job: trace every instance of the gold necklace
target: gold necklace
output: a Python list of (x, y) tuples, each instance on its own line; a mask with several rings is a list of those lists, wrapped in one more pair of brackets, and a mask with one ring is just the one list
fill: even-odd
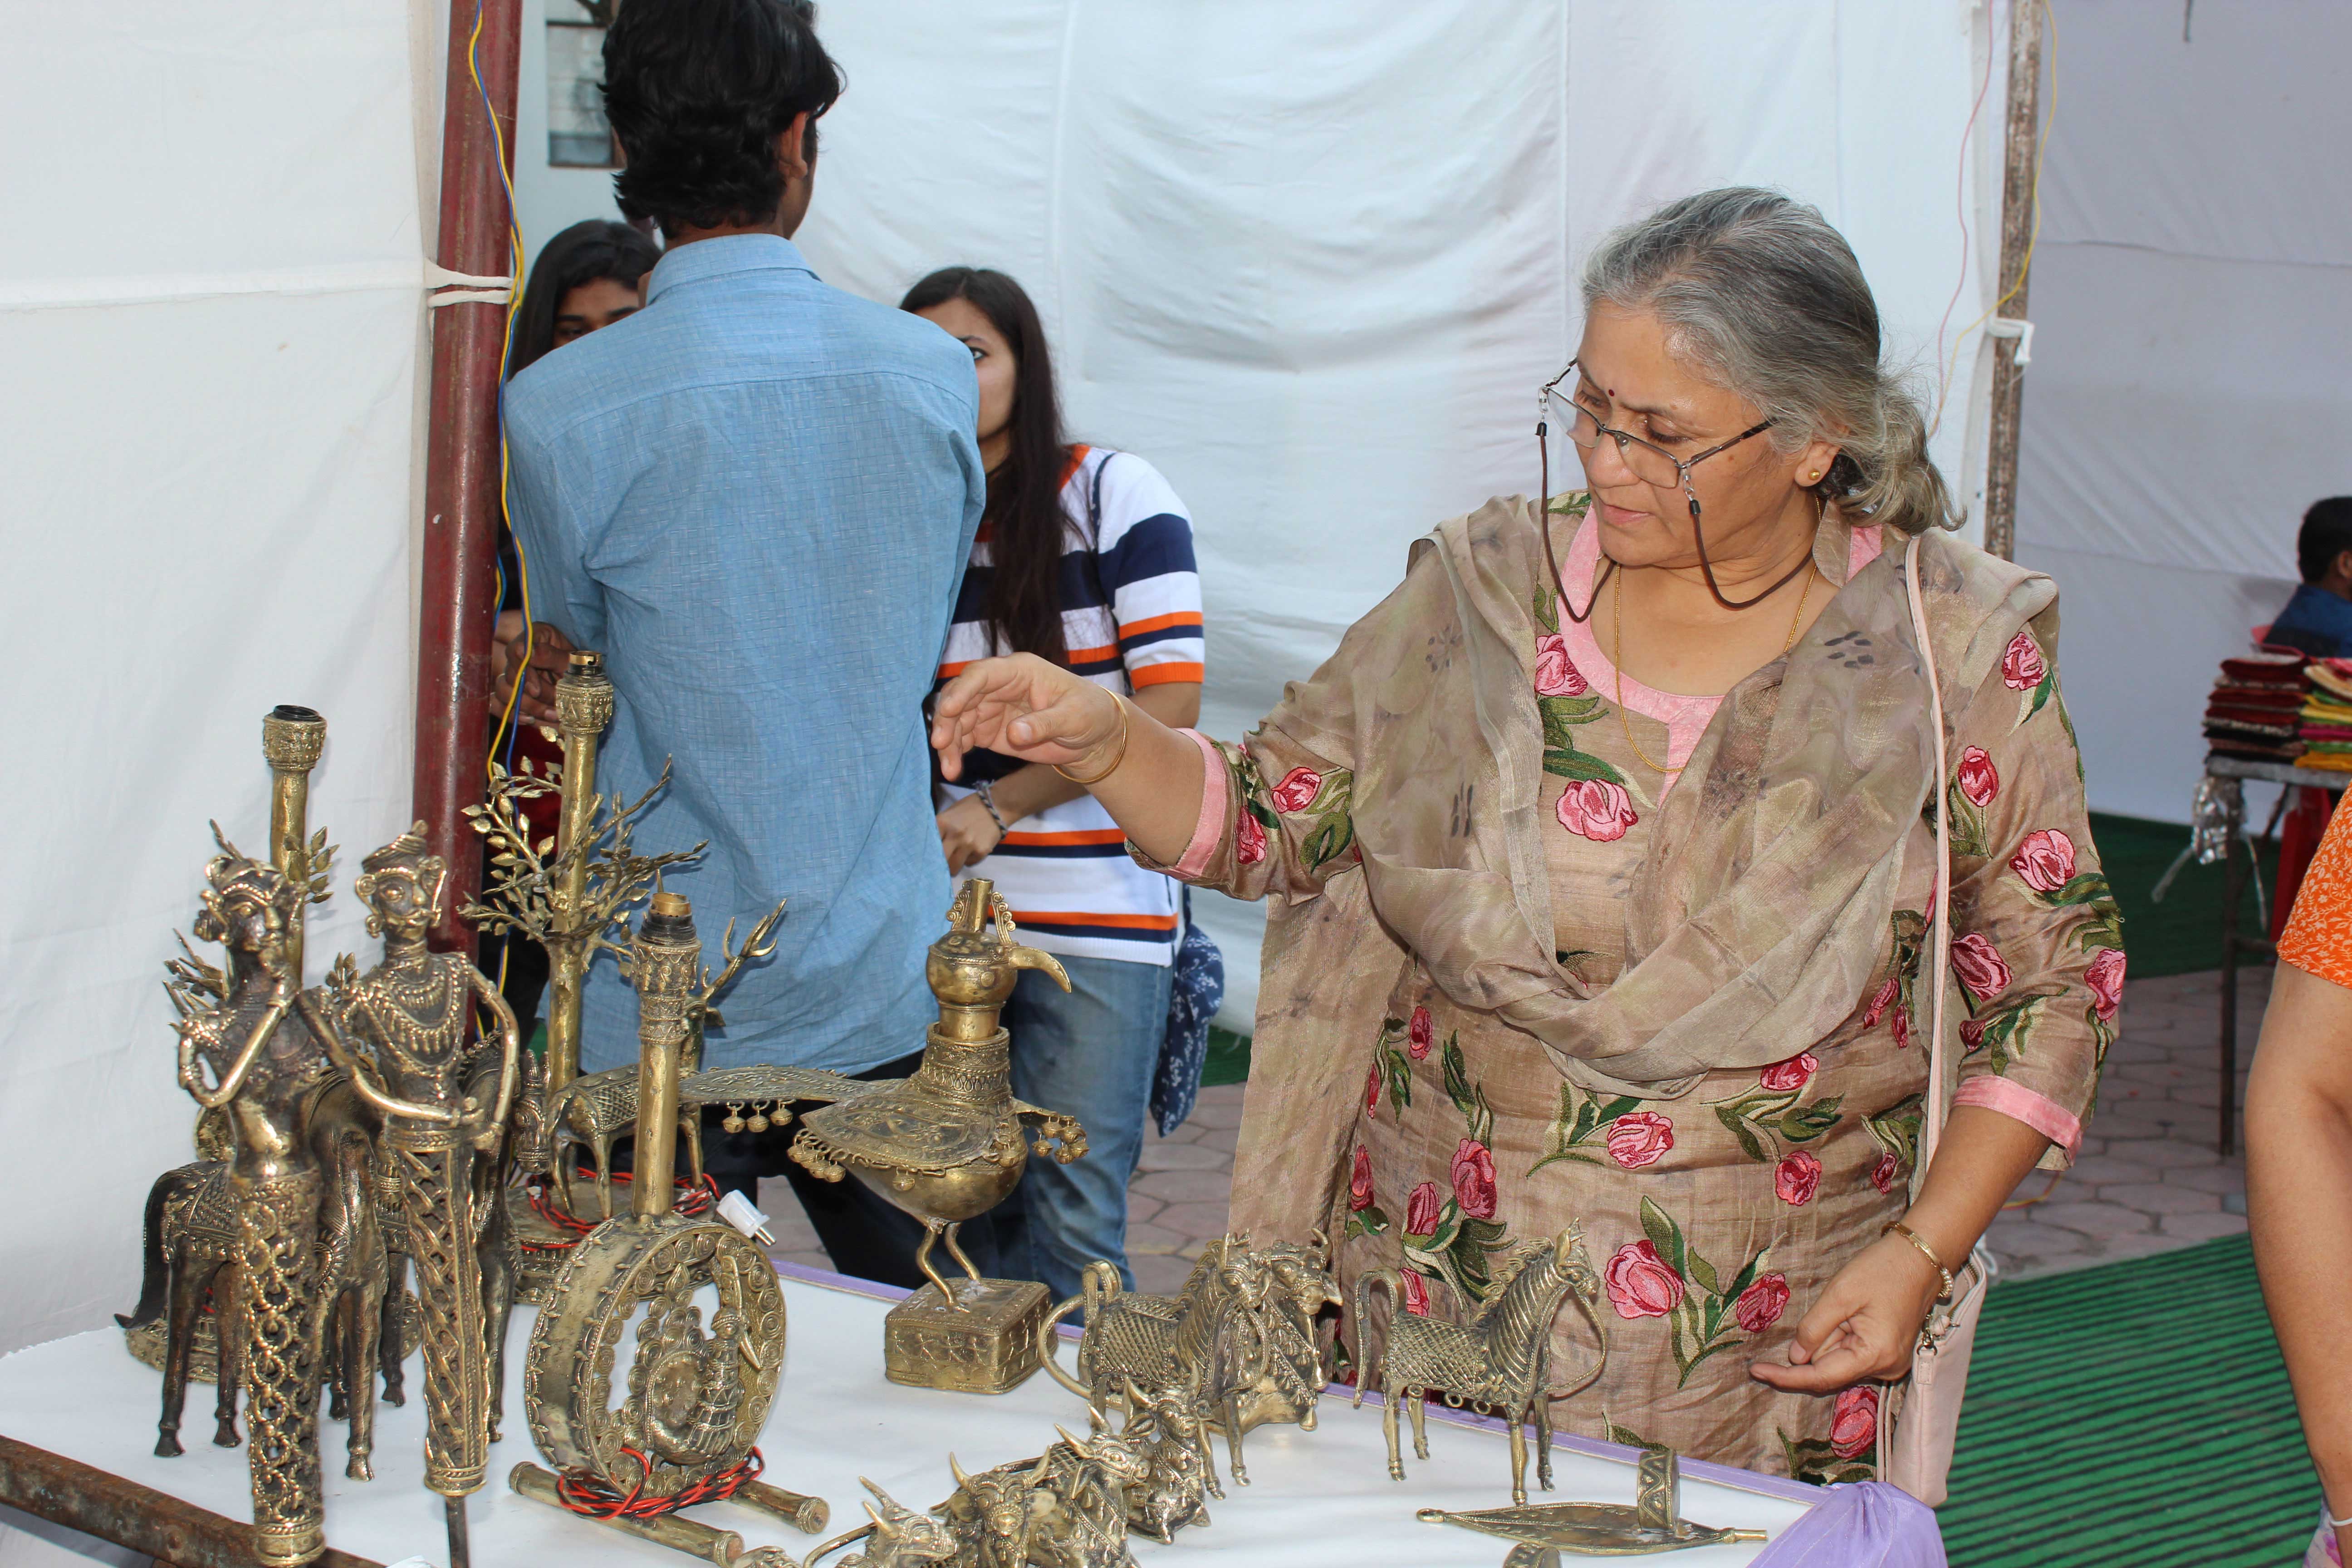
[[(1687, 764), (1668, 766), (1650, 758), (1634, 740), (1626, 713), (1622, 687), (1623, 679), (1622, 652), (1623, 579), (1620, 580), (1612, 603), (1612, 658), (1614, 668), (1616, 707), (1622, 736), (1635, 757), (1647, 767), (1664, 775), (1678, 774)], [(1803, 574), (1800, 596), (1781, 652), (1783, 658), (1790, 652), (1798, 637), (1814, 573), (1809, 569)], [(1669, 725), (1669, 752), (1671, 756), (1671, 729)]]

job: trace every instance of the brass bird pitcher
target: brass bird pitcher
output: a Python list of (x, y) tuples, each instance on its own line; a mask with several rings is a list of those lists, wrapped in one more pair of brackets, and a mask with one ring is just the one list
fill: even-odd
[[(940, 1010), (916, 1074), (806, 1114), (791, 1158), (826, 1181), (850, 1174), (927, 1227), (916, 1261), (930, 1282), (893, 1310), (886, 1321), (886, 1375), (904, 1384), (997, 1394), (1017, 1385), (1039, 1365), (1038, 1333), (1049, 1309), (1045, 1287), (1034, 1282), (983, 1279), (956, 1242), (959, 1226), (995, 1206), (1018, 1184), (1030, 1151), (1022, 1119), (1036, 1119), (1034, 1152), (1066, 1164), (1086, 1152), (1085, 1134), (1076, 1119), (1014, 1100), (1010, 1089), (1010, 1036), (999, 1016), (1023, 969), (1040, 970), (1068, 990), (1067, 974), (1050, 954), (1019, 944), (1012, 913), (989, 879), (972, 879), (963, 885), (949, 915), (950, 931), (929, 948), (926, 974)], [(967, 1277), (950, 1284), (930, 1262), (933, 1242), (942, 1240)]]

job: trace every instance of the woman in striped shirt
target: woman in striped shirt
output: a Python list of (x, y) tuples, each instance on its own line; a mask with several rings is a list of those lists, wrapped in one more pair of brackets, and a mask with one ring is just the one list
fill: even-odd
[[(1127, 857), (1123, 834), (1097, 801), (1049, 766), (975, 752), (957, 784), (940, 785), (940, 833), (952, 875), (983, 862), (1029, 942), (1060, 957), (1073, 984), (1066, 996), (1044, 975), (1024, 974), (1003, 1016), (1013, 1037), (1013, 1086), (1019, 1098), (1080, 1118), (1090, 1152), (1069, 1166), (1033, 1161), (1015, 1197), (994, 1214), (1003, 1269), (1043, 1281), (1061, 1299), (1077, 1294), (1082, 1268), (1095, 1258), (1111, 1260), (1132, 1289), (1126, 1253), (1126, 1187), (1139, 1157), (1155, 1064), (1164, 1033), (1180, 919), (1179, 887)], [(995, 271), (950, 267), (923, 279), (901, 303), (961, 340), (973, 353), (980, 391), (978, 437), (990, 493), (939, 674), (943, 683), (973, 659), (1029, 651), (1124, 695), (1167, 725), (1196, 722), (1202, 676), (1202, 612), (1188, 512), (1162, 477), (1140, 458), (1065, 442), (1050, 355), (1034, 307), (1016, 281)]]

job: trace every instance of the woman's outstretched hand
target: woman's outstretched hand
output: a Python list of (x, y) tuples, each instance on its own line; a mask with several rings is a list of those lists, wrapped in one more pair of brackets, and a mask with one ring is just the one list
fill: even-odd
[(1917, 1249), (1899, 1237), (1890, 1236), (1864, 1249), (1830, 1281), (1796, 1329), (1784, 1363), (1763, 1361), (1751, 1362), (1751, 1373), (1759, 1381), (1784, 1391), (1822, 1394), (1837, 1392), (1865, 1379), (1898, 1379), (1908, 1371), (1916, 1339), (1941, 1287), (1941, 1278)]
[[(1090, 763), (1099, 751), (1105, 758), (1118, 742), (1124, 726), (1118, 700), (1110, 691), (1032, 654), (975, 660), (941, 689), (935, 701), (930, 742), (940, 754), (943, 777), (959, 779), (964, 752), (980, 747), (1028, 762), (1062, 765)], [(1095, 771), (1091, 765), (1076, 769), (1082, 773)]]

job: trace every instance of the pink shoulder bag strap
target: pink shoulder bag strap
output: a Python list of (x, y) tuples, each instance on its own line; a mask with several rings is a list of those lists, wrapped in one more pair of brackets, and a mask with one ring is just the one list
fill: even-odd
[[(1889, 1385), (1879, 1400), (1880, 1476), (1932, 1507), (1943, 1504), (1975, 1334), (1995, 1264), (1980, 1241), (1955, 1277), (1951, 1299), (1933, 1308), (1915, 1349), (1908, 1384)], [(1935, 826), (1937, 869), (1931, 918), (1932, 993), (1929, 1035), (1929, 1073), (1915, 1170), (1923, 1175), (1930, 1168), (1951, 1108), (1955, 1075), (1946, 1027), (1946, 996), (1949, 985), (1951, 860), (1947, 790), (1949, 776), (1944, 709), (1920, 584), (1920, 538), (1914, 535), (1906, 549), (1905, 577), (1913, 627), (1927, 681), (1934, 760)]]

